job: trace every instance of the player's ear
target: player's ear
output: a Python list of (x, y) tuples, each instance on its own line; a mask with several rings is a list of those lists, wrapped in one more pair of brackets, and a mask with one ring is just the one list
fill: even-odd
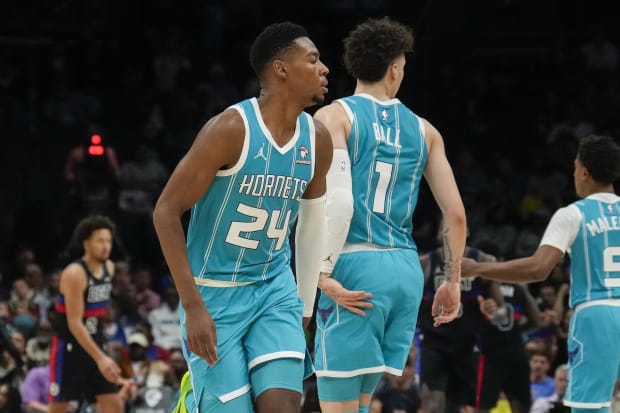
[(389, 68), (389, 72), (391, 80), (392, 79), (397, 79), (398, 77), (398, 66), (396, 63), (392, 63)]
[(277, 59), (273, 61), (273, 68), (274, 72), (278, 78), (285, 79), (287, 75), (287, 66), (285, 62)]

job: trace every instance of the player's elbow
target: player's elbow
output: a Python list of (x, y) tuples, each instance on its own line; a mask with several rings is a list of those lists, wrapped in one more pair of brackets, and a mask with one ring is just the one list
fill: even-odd
[(171, 213), (171, 209), (166, 201), (160, 198), (157, 202), (153, 210), (152, 218), (154, 226), (156, 229), (160, 228), (165, 221), (171, 216), (170, 211)]
[(162, 209), (160, 203), (158, 202), (155, 206), (153, 210), (152, 218), (154, 226), (156, 230), (160, 225), (162, 220)]
[(466, 214), (464, 208), (454, 208), (447, 211), (443, 214), (443, 219), (445, 224), (449, 225), (450, 228), (462, 228), (465, 232), (467, 228), (467, 223)]
[(542, 265), (534, 264), (528, 272), (527, 271), (528, 277), (528, 281), (531, 282), (538, 282), (542, 281), (546, 279), (550, 272), (550, 270), (543, 266)]

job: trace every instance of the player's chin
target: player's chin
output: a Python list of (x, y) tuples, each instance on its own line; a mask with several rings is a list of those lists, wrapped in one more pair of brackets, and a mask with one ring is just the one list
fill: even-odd
[(325, 95), (323, 94), (318, 94), (320, 95), (315, 95), (312, 100), (315, 105), (323, 104), (325, 101)]

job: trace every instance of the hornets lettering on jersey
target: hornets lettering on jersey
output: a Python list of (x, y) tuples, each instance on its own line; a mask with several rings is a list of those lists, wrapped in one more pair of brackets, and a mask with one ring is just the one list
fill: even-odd
[(308, 181), (295, 177), (258, 174), (243, 175), (243, 177), (238, 189), (238, 193), (259, 197), (276, 197), (286, 199), (300, 200), (307, 186)]
[(315, 135), (314, 124), (309, 114), (302, 112), (298, 118), (294, 135), (284, 146), (279, 146), (264, 123), (256, 99), (252, 98), (241, 102), (231, 107), (239, 112), (244, 121), (246, 134), (241, 155), (237, 164), (228, 169), (219, 171), (206, 194), (192, 207), (187, 237), (187, 243), (191, 268), (196, 277), (232, 282), (251, 282), (268, 279), (284, 272), (289, 263), (291, 252), (287, 240), (296, 220), (300, 201), (314, 173), (315, 145)]

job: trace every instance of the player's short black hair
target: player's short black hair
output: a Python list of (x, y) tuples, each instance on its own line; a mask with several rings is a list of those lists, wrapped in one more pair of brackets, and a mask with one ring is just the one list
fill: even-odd
[(577, 158), (588, 171), (594, 180), (603, 184), (613, 184), (620, 176), (620, 147), (616, 141), (608, 136), (591, 135), (581, 139), (577, 154)]
[(116, 227), (113, 221), (108, 217), (98, 214), (90, 215), (84, 218), (77, 224), (72, 237), (72, 241), (76, 246), (81, 248), (84, 241), (90, 238), (94, 231), (101, 229), (109, 229), (114, 236), (116, 231)]
[(414, 38), (412, 29), (388, 17), (369, 19), (355, 27), (344, 40), (344, 64), (348, 73), (355, 78), (365, 82), (376, 82), (382, 79), (390, 65), (396, 58), (413, 50)]
[(250, 51), (250, 63), (259, 80), (267, 64), (280, 56), (284, 52), (294, 46), (294, 41), (301, 37), (309, 37), (307, 30), (301, 25), (286, 21), (287, 22), (274, 23), (268, 26), (257, 36), (252, 45)]

